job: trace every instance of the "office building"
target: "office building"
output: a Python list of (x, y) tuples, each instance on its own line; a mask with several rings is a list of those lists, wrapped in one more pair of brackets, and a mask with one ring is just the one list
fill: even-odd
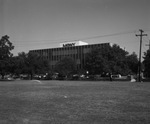
[(41, 55), (48, 60), (52, 69), (56, 66), (54, 65), (63, 58), (67, 56), (71, 57), (75, 60), (77, 65), (77, 69), (83, 69), (85, 64), (86, 58), (85, 60), (87, 53), (88, 53), (94, 48), (99, 47), (103, 49), (107, 46), (112, 44), (110, 43), (93, 44), (89, 44), (81, 41), (75, 41), (73, 42), (68, 42), (60, 43), (60, 46), (57, 48), (40, 49), (34, 50), (30, 50), (30, 52), (37, 53)]

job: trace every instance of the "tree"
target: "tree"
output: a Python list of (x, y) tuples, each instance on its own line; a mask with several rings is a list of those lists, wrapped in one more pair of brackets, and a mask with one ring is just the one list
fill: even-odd
[(22, 74), (27, 72), (26, 62), (27, 56), (28, 55), (24, 52), (22, 52), (17, 54), (19, 55), (11, 58), (11, 62), (9, 63), (11, 63), (9, 69), (10, 67), (10, 72), (13, 74), (17, 75)]
[(135, 53), (134, 51), (132, 54), (127, 56), (126, 60), (129, 68), (130, 68), (131, 72), (131, 73), (136, 74), (137, 74), (138, 70), (138, 59), (136, 54)]
[(131, 68), (130, 70), (127, 60), (128, 52), (125, 51), (118, 46), (119, 45), (114, 44), (111, 48), (111, 46), (107, 46), (104, 48), (99, 48), (99, 47), (92, 50), (87, 56), (86, 60), (86, 64), (85, 69), (89, 71), (90, 74), (96, 74), (109, 73), (120, 74), (125, 75), (131, 72)]
[(9, 72), (6, 71), (8, 70), (8, 66), (10, 57), (14, 56), (13, 55), (11, 52), (12, 49), (13, 51), (14, 47), (10, 41), (9, 40), (9, 36), (5, 35), (6, 36), (2, 36), (2, 38), (0, 40), (0, 73), (2, 76), (3, 79), (4, 77), (4, 75)]
[(25, 61), (25, 71), (27, 71), (27, 73), (31, 76), (31, 80), (33, 76), (35, 74), (42, 74), (48, 72), (49, 68), (49, 64), (48, 61), (38, 54), (30, 52), (27, 54), (27, 57)]
[(92, 50), (91, 53), (88, 54), (86, 58), (86, 61), (85, 70), (88, 70), (90, 74), (99, 74), (105, 72), (109, 72), (110, 71), (108, 65), (108, 64), (102, 53), (101, 54), (99, 53), (104, 51), (102, 49), (101, 52), (99, 48), (96, 48)]
[(54, 70), (58, 73), (63, 76), (67, 76), (76, 70), (76, 64), (74, 60), (70, 57), (64, 57), (64, 58), (56, 63), (55, 68)]
[(46, 74), (44, 73), (48, 72), (49, 68), (49, 64), (48, 61), (41, 56), (35, 53), (30, 52), (28, 53), (27, 53), (22, 52), (18, 54), (18, 56), (13, 57), (12, 60), (10, 68), (11, 69), (11, 73), (16, 74), (14, 75), (26, 74), (30, 75), (31, 79), (32, 79), (34, 74)]
[(146, 50), (148, 51), (144, 52), (144, 58), (143, 56), (144, 60), (143, 62), (145, 70), (144, 71), (146, 77), (150, 77), (150, 50)]
[(130, 69), (128, 65), (126, 59), (127, 61), (127, 57), (129, 53), (121, 48), (117, 45), (116, 44), (112, 46), (111, 51), (112, 59), (111, 60), (113, 64), (111, 66), (112, 73), (113, 72), (116, 74), (126, 75), (130, 73), (131, 70)]

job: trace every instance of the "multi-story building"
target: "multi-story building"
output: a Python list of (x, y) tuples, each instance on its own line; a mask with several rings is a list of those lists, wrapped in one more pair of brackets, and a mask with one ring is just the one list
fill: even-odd
[(54, 68), (55, 64), (63, 58), (67, 56), (71, 57), (76, 61), (77, 65), (77, 69), (83, 69), (84, 67), (87, 53), (88, 53), (94, 48), (99, 47), (103, 49), (107, 46), (112, 44), (108, 43), (94, 44), (90, 44), (80, 41), (76, 41), (74, 42), (70, 42), (60, 43), (60, 47), (56, 48), (40, 49), (34, 50), (30, 50), (30, 52), (37, 53), (41, 55), (48, 60), (52, 69)]

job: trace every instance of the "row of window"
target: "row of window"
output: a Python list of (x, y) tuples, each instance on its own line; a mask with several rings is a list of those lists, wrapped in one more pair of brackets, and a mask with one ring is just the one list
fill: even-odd
[(103, 44), (97, 44), (91, 45), (77, 46), (73, 47), (59, 48), (46, 49), (36, 50), (31, 50), (31, 51), (40, 53), (40, 54), (45, 56), (46, 55), (67, 55), (68, 53), (68, 55), (72, 54), (76, 54), (80, 51), (84, 52), (82, 53), (87, 53), (93, 48), (99, 46), (97, 47), (102, 47), (102, 48), (106, 46), (107, 45), (109, 44), (107, 43)]
[(92, 45), (78, 46), (73, 47), (61, 48), (44, 49), (40, 50), (31, 50), (31, 52), (37, 53), (43, 56), (49, 60), (50, 61), (50, 65), (53, 66), (55, 65), (57, 61), (58, 61), (62, 58), (66, 56), (69, 56), (76, 60), (79, 67), (83, 67), (83, 65), (85, 62), (85, 57), (88, 52), (89, 54), (89, 52), (92, 48), (99, 47), (103, 48), (107, 45), (109, 45), (109, 43), (104, 43), (106, 44), (96, 44)]

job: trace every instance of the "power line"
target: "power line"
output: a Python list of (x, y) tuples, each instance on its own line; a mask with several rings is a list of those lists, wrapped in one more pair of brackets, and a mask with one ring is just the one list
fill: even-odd
[(98, 38), (109, 37), (115, 36), (129, 34), (137, 32), (135, 30), (133, 31), (129, 31), (117, 33), (111, 34), (102, 35), (87, 37), (82, 38), (70, 39), (65, 39), (51, 40), (34, 40), (32, 41), (28, 40), (30, 41), (20, 40), (16, 41), (18, 40), (13, 40), (13, 42), (18, 41), (16, 42), (20, 42), (20, 44), (15, 44), (19, 46), (21, 45), (25, 45), (26, 43), (31, 44), (29, 43), (34, 43), (43, 44), (43, 42), (48, 41), (50, 42), (48, 43), (44, 43), (47, 44), (51, 44), (65, 42), (69, 42), (83, 40), (98, 39)]
[(130, 31), (126, 32), (123, 32), (111, 34), (105, 35), (94, 36), (90, 37), (80, 38), (80, 40), (82, 40), (95, 39), (105, 37), (109, 37), (114, 36), (126, 34), (134, 33), (136, 31)]
[[(50, 43), (54, 43), (60, 41), (62, 42), (71, 41), (83, 40), (94, 39), (104, 37), (108, 37), (113, 36), (126, 34), (135, 33), (135, 31), (129, 31), (127, 32), (123, 32), (111, 34), (103, 35), (94, 36), (81, 38), (71, 39), (67, 39), (63, 40), (65, 39), (60, 40), (62, 39), (54, 40), (32, 40), (34, 41), (29, 40), (27, 40), (31, 42), (35, 42), (48, 41), (54, 41)], [(25, 40), (20, 40), (18, 41), (27, 42), (26, 40)], [(15, 40), (14, 39), (14, 41), (15, 41)], [(16, 41), (17, 41), (17, 40), (16, 39)]]

